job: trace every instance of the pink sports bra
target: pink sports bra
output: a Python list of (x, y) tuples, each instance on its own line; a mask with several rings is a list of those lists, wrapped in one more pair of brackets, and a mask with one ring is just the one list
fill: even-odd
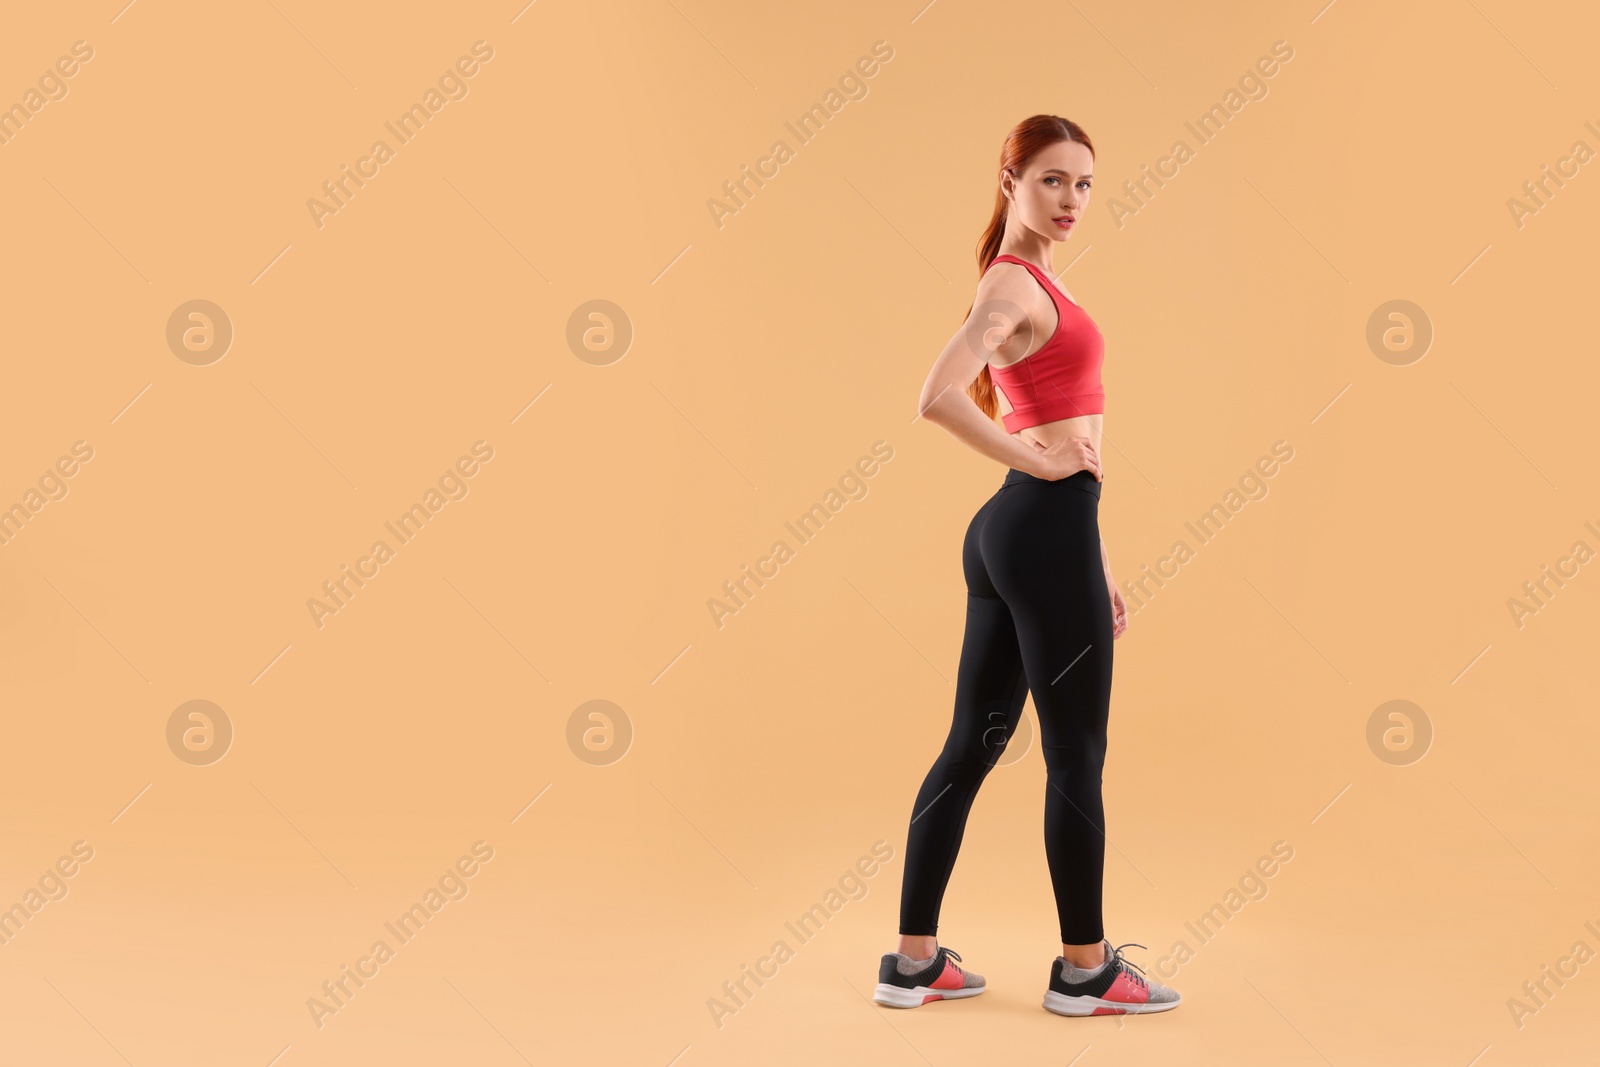
[(1002, 389), (1013, 410), (1003, 415), (1003, 424), (1007, 433), (1069, 417), (1104, 413), (1104, 392), (1101, 377), (1104, 348), (1103, 336), (1087, 313), (1063, 294), (1039, 267), (1018, 257), (1002, 253), (993, 262), (1010, 262), (1024, 265), (1051, 295), (1058, 312), (1058, 326), (1042, 348), (1021, 360), (1003, 367), (990, 365), (991, 380)]

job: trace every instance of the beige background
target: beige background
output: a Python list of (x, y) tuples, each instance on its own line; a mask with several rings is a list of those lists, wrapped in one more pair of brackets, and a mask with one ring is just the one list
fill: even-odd
[[(1581, 3), (1013, 4), (478, 3), (420, 6), (113, 1), (14, 10), (0, 39), (0, 102), (19, 102), (80, 39), (94, 54), (0, 149), (5, 228), (0, 506), (21, 503), (78, 440), (94, 453), (0, 550), (6, 745), (0, 906), (23, 906), (0, 950), (0, 1061), (17, 1064), (1012, 1063), (1555, 1064), (1593, 1056), (1600, 963), (1590, 962), (1518, 1025), (1507, 1002), (1597, 933), (1594, 657), (1600, 577), (1587, 565), (1519, 629), (1506, 603), (1600, 524), (1594, 453), (1593, 252), (1599, 178), (1584, 168), (1519, 228), (1507, 203), (1600, 126), (1591, 13)], [(1118, 646), (1108, 765), (1107, 934), (1184, 993), (1180, 1010), (1153, 1018), (1070, 1020), (1040, 1009), (1057, 933), (1042, 844), (1043, 763), (1022, 736), (978, 798), (942, 916), (941, 937), (991, 982), (983, 999), (897, 1014), (869, 1003), (880, 953), (894, 948), (906, 820), (948, 724), (964, 610), (960, 536), (1004, 471), (912, 414), (923, 375), (970, 302), (1003, 134), (1041, 110), (1082, 122), (1099, 148), (1092, 208), (1054, 265), (1107, 335), (1104, 533), (1118, 578), (1137, 579), (1279, 439), (1295, 458), (1136, 614)], [(306, 205), (480, 39), (494, 57), (320, 229)], [(493, 458), (320, 629), (306, 606), (480, 440)], [(1279, 840), (1295, 852), (1179, 970), (1160, 962)], [(1423, 359), (1391, 366), (1365, 340), (1373, 311), (1401, 298), (1421, 307), (1435, 333)], [(165, 341), (174, 311), (203, 298), (232, 322), (232, 346), (208, 366), (181, 361)], [(191, 699), (219, 706), (235, 733), (221, 760), (194, 766), (167, 744), (168, 719)], [(1434, 734), (1424, 758), (1395, 766), (1368, 747), (1368, 721), (1387, 700), (1413, 701)], [(1209, 144), (1185, 130), (1281, 39), (1295, 54)], [(633, 733), (620, 761), (585, 763), (568, 725), (589, 700), (613, 701)], [(408, 944), (385, 930), (480, 841), (494, 853)], [(894, 53), (809, 144), (786, 130), (880, 41)], [(881, 440), (894, 453), (807, 545), (786, 530)], [(630, 347), (582, 360), (566, 340), (575, 311), (610, 300), (633, 329)], [(397, 950), (319, 1029), (306, 1003), (382, 938)], [(716, 626), (707, 603), (784, 538), (796, 552), (741, 610)], [(1119, 228), (1110, 203), (1181, 138), (1195, 157)], [(784, 138), (794, 153), (720, 228), (707, 202)], [(793, 952), (719, 1027), (708, 1004), (783, 940)], [(836, 908), (807, 942), (785, 927), (818, 902)], [(60, 881), (47, 874), (81, 840), (93, 856)]]

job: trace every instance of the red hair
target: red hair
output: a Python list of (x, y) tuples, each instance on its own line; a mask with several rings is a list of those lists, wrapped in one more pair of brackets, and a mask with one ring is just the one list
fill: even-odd
[[(1037, 153), (1053, 144), (1065, 141), (1083, 144), (1094, 156), (1094, 148), (1088, 135), (1077, 123), (1058, 116), (1041, 114), (1024, 119), (1005, 137), (1000, 156), (1000, 165), (1017, 180)], [(1002, 189), (997, 188), (992, 218), (976, 247), (980, 277), (998, 256), (1004, 234), (1009, 202)], [(991, 420), (998, 415), (998, 404), (989, 367), (986, 363), (967, 392)]]

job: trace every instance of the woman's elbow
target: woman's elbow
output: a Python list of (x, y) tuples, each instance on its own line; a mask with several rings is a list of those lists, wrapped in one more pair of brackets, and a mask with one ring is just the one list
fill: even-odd
[(953, 392), (953, 387), (947, 384), (935, 392), (925, 390), (919, 400), (917, 413), (918, 417), (929, 421), (938, 422), (943, 414)]

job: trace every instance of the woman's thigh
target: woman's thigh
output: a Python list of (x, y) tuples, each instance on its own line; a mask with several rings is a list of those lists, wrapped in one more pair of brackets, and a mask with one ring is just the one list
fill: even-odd
[(1075, 481), (1023, 483), (1005, 488), (984, 525), (977, 544), (986, 575), (1007, 606), (1014, 625), (1027, 683), (1040, 717), (1041, 743), (1046, 749), (1069, 745), (1085, 734), (1103, 736), (1109, 701), (1112, 667), (1112, 613), (1099, 545), (1097, 493)]

